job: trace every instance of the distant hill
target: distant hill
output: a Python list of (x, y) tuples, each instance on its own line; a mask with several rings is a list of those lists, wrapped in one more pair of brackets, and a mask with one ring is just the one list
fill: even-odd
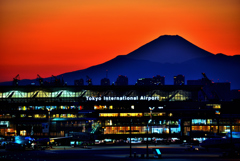
[[(185, 80), (192, 80), (201, 79), (202, 77), (201, 73), (205, 72), (209, 79), (212, 79), (216, 82), (223, 82), (230, 81), (232, 89), (240, 89), (240, 55), (232, 56), (228, 56), (221, 54), (214, 55), (196, 46), (179, 36), (162, 36), (126, 55), (122, 55), (115, 58), (102, 64), (98, 65), (82, 70), (67, 73), (60, 75), (68, 85), (73, 85), (74, 80), (82, 78), (85, 80), (87, 75), (92, 79), (94, 85), (100, 85), (100, 80), (106, 76), (106, 70), (108, 70), (108, 77), (111, 82), (115, 82), (119, 74), (128, 76), (129, 84), (131, 85), (135, 84), (138, 78), (150, 78), (157, 75), (165, 76), (165, 84), (169, 85), (173, 85), (173, 77), (176, 75), (181, 74), (185, 75)], [(33, 82), (37, 84), (37, 80), (21, 80), (19, 85), (27, 85)], [(11, 85), (12, 82), (3, 82), (5, 83), (0, 83), (0, 85)], [(44, 79), (50, 81), (50, 78)]]

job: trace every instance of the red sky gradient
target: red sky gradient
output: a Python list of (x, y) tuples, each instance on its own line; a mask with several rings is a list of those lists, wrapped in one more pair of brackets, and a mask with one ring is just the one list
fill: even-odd
[(43, 77), (48, 77), (68, 72), (82, 69), (105, 62), (119, 55), (125, 55), (145, 44), (162, 35), (179, 35), (198, 46), (214, 54), (221, 53), (228, 55), (240, 55), (240, 0), (182, 0), (118, 0), (111, 1), (107, 0), (35, 0), (2, 0), (0, 3), (0, 82), (5, 81), (10, 81), (19, 73), (21, 79), (32, 79), (36, 78), (38, 74)]

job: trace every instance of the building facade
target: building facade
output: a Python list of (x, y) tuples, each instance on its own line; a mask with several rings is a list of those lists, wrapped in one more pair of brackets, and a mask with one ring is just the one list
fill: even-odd
[(94, 135), (93, 139), (125, 139), (129, 137), (139, 138), (143, 140), (147, 137), (156, 138), (178, 138), (182, 140), (190, 140), (196, 138), (204, 138), (222, 136), (231, 131), (240, 132), (240, 115), (237, 109), (240, 105), (238, 100), (232, 101), (224, 101), (213, 99), (208, 99), (201, 97), (202, 86), (195, 85), (175, 86), (171, 85), (157, 86), (140, 86), (136, 85), (130, 86), (116, 86), (113, 85), (109, 86), (14, 86), (0, 86), (0, 134), (2, 137), (11, 136), (31, 136), (36, 138), (47, 137), (53, 138), (60, 137), (67, 137), (75, 135)]
[(174, 85), (184, 85), (185, 83), (185, 76), (183, 75), (176, 75), (178, 76), (174, 76)]
[(120, 86), (124, 86), (128, 85), (128, 78), (126, 76), (120, 75), (119, 75), (115, 83), (115, 85)]

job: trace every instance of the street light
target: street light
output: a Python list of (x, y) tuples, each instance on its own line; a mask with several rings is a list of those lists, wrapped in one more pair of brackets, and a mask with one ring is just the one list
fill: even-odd
[(156, 109), (154, 108), (156, 107), (149, 107), (150, 113), (150, 118), (147, 124), (147, 158), (149, 158), (148, 145), (148, 124), (151, 123), (152, 119), (152, 110)]

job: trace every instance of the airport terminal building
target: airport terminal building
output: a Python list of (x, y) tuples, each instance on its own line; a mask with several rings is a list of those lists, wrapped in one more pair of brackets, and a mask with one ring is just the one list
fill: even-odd
[(199, 85), (167, 85), (145, 86), (134, 85), (118, 86), (114, 85), (108, 86), (30, 86), (0, 86), (0, 137), (13, 136), (31, 136), (35, 138), (67, 138), (71, 137), (77, 140), (112, 139), (125, 139), (131, 137), (143, 139), (146, 138), (177, 138), (181, 140), (190, 140), (196, 138), (206, 138), (226, 135), (229, 132), (240, 132), (240, 113), (238, 112), (239, 104), (239, 100), (226, 100), (214, 97), (209, 97), (203, 90), (203, 86)]

